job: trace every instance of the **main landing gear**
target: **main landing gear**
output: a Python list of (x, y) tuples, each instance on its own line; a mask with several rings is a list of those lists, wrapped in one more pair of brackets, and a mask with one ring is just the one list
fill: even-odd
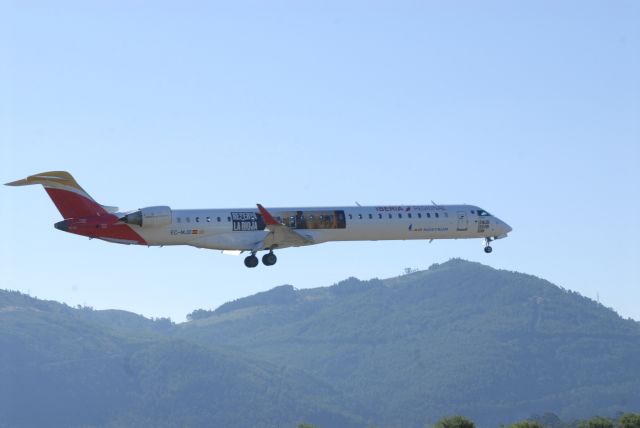
[(249, 256), (248, 256), (244, 259), (244, 263), (247, 268), (255, 268), (258, 264), (259, 263), (258, 259), (255, 255), (255, 253), (253, 253)]
[[(273, 251), (269, 251), (269, 253), (265, 254), (262, 258), (262, 263), (266, 266), (272, 266), (277, 262), (277, 258)], [(247, 268), (255, 268), (259, 262), (255, 252), (252, 253), (244, 259), (244, 263)]]
[(273, 251), (268, 252), (270, 253), (265, 254), (262, 258), (262, 263), (266, 266), (270, 266), (274, 265), (277, 261), (277, 258)]
[(486, 237), (488, 238), (485, 238), (485, 243), (484, 252), (488, 254), (492, 252), (492, 247), (490, 246), (490, 242), (494, 239), (490, 237)]

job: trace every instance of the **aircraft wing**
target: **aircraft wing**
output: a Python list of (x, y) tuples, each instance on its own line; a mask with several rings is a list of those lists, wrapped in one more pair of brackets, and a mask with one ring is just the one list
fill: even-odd
[(265, 222), (265, 230), (270, 232), (260, 244), (264, 248), (279, 248), (295, 246), (301, 246), (314, 244), (315, 242), (310, 236), (306, 236), (296, 231), (277, 221), (261, 204), (256, 204)]

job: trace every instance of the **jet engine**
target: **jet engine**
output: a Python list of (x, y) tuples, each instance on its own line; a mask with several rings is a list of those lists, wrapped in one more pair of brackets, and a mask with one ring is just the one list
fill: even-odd
[(172, 221), (172, 212), (169, 206), (155, 206), (149, 207), (142, 208), (121, 218), (120, 220), (127, 224), (136, 225), (146, 228), (151, 227), (157, 227), (169, 225)]

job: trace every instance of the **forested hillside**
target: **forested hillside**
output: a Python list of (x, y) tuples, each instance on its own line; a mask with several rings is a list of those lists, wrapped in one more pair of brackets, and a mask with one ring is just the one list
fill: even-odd
[(124, 311), (93, 311), (89, 309), (73, 309), (58, 303), (38, 300), (13, 292), (0, 291), (0, 427), (122, 427), (126, 426), (183, 427), (217, 426), (232, 427), (252, 427), (295, 426), (299, 421), (313, 419), (326, 426), (361, 426), (361, 419), (343, 412), (338, 401), (339, 391), (301, 372), (250, 359), (245, 356), (171, 337), (172, 324), (166, 320), (152, 321)]
[(533, 276), (499, 270), (460, 260), (453, 260), (425, 271), (386, 280), (361, 281), (352, 278), (328, 288), (301, 290), (286, 286), (223, 305), (208, 316), (180, 326), (180, 336), (207, 345), (222, 346), (287, 367), (302, 369), (332, 384), (364, 406), (358, 411), (372, 423), (385, 425), (418, 426), (447, 414), (462, 413), (483, 424), (495, 425), (551, 410), (566, 419), (598, 413), (605, 414), (640, 406), (640, 324), (622, 319), (614, 312), (593, 301)]
[(165, 319), (151, 320), (124, 311), (97, 311), (38, 300), (16, 292), (0, 291), (0, 426), (20, 427), (43, 426), (272, 426), (293, 427), (304, 420), (322, 427), (423, 427), (449, 414), (464, 414), (482, 427), (521, 420), (534, 414), (552, 412), (566, 420), (640, 409), (640, 323), (624, 319), (598, 303), (533, 276), (499, 270), (460, 260), (453, 260), (424, 271), (385, 280), (358, 281), (355, 277), (329, 287), (299, 290), (287, 285), (221, 305), (218, 309), (202, 308), (189, 315), (192, 321), (176, 325)]

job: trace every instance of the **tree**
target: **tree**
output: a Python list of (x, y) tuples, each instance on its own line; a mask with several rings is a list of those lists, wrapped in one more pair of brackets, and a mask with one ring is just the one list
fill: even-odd
[(624, 413), (618, 420), (617, 424), (618, 428), (640, 428), (640, 414), (636, 413)]
[(539, 422), (530, 420), (524, 420), (526, 421), (522, 421), (509, 425), (508, 428), (545, 428), (545, 426)]
[(475, 424), (467, 418), (460, 416), (453, 416), (451, 417), (446, 417), (437, 422), (432, 428), (475, 428)]
[(201, 309), (197, 309), (187, 315), (187, 319), (188, 321), (192, 321), (196, 320), (203, 319), (210, 317), (214, 314), (214, 311)]
[(580, 428), (614, 428), (614, 424), (612, 420), (599, 416), (595, 416), (590, 419), (586, 420), (580, 422), (578, 426)]
[(531, 418), (532, 421), (539, 422), (543, 426), (549, 428), (562, 428), (566, 426), (562, 421), (557, 415), (553, 413), (547, 412), (540, 416), (536, 415)]

